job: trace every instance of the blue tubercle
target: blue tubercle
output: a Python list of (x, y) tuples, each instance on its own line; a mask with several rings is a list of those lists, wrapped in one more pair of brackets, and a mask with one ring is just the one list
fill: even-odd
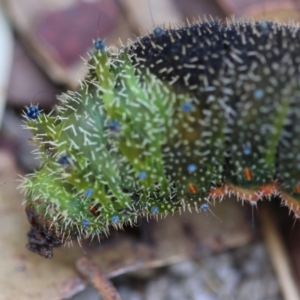
[(139, 179), (142, 180), (146, 179), (147, 177), (147, 173), (145, 171), (141, 171), (138, 175)]
[(197, 170), (197, 166), (194, 164), (189, 164), (187, 168), (188, 172), (191, 173), (195, 172)]
[(209, 206), (208, 203), (205, 203), (201, 205), (200, 208), (201, 210), (208, 211), (209, 210)]
[(164, 35), (165, 32), (164, 31), (161, 27), (157, 27), (153, 30), (153, 34), (157, 37), (162, 37), (160, 36)]
[(159, 212), (159, 208), (157, 206), (153, 206), (152, 208), (151, 206), (151, 213), (156, 214), (160, 213)]
[(40, 111), (37, 105), (29, 105), (31, 106), (27, 107), (26, 115), (28, 119), (37, 119), (40, 113)]
[(254, 98), (257, 100), (261, 99), (261, 97), (262, 99), (264, 95), (264, 91), (261, 89), (256, 89), (253, 93)]
[(93, 194), (93, 190), (91, 189), (87, 189), (85, 193), (85, 194), (87, 197), (91, 197)]
[(258, 25), (262, 32), (264, 34), (268, 32), (268, 27), (269, 29), (268, 23), (264, 21), (260, 21)]
[(120, 123), (118, 123), (120, 122), (116, 120), (112, 120), (108, 122), (108, 128), (112, 131), (116, 132), (120, 131), (121, 127)]
[(188, 102), (186, 102), (182, 104), (182, 111), (186, 113), (191, 111), (194, 107), (192, 103)]
[(250, 155), (252, 151), (252, 148), (250, 143), (246, 143), (248, 144), (243, 145), (243, 153), (246, 155)]
[(90, 221), (88, 220), (83, 220), (82, 222), (82, 226), (85, 227), (85, 228), (90, 226)]
[(58, 163), (62, 165), (63, 166), (68, 165), (69, 163), (69, 159), (67, 155), (65, 154), (64, 154), (58, 159)]
[(103, 40), (99, 39), (97, 39), (94, 43), (95, 49), (98, 50), (104, 50), (105, 48), (105, 42)]
[(119, 222), (120, 218), (119, 220), (119, 216), (115, 215), (113, 216), (112, 216), (111, 220), (114, 224), (115, 223)]

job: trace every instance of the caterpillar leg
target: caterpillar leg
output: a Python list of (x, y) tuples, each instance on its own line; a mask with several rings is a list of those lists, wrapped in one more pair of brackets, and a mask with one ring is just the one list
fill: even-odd
[(210, 198), (214, 199), (218, 199), (222, 200), (226, 195), (230, 195), (232, 194), (236, 196), (240, 199), (251, 202), (256, 202), (263, 199), (265, 197), (269, 198), (274, 195), (279, 194), (279, 184), (277, 183), (264, 184), (260, 186), (261, 187), (255, 189), (255, 188), (251, 189), (238, 186), (235, 185), (229, 182), (224, 183), (221, 187), (211, 188), (209, 195)]
[(257, 189), (249, 189), (237, 186), (234, 185), (228, 182), (226, 184), (228, 194), (232, 194), (236, 196), (240, 199), (246, 200), (249, 201), (256, 201), (260, 200), (260, 196)]
[(282, 200), (284, 205), (288, 207), (291, 211), (293, 211), (296, 217), (296, 218), (300, 218), (300, 208), (299, 201), (292, 196), (286, 193), (282, 192), (281, 195)]
[(276, 183), (265, 184), (260, 186), (260, 187), (255, 189), (255, 188), (251, 189), (240, 187), (228, 182), (226, 184), (228, 194), (233, 194), (242, 199), (248, 201), (256, 201), (254, 202), (261, 200), (265, 197), (270, 198), (270, 197), (279, 193), (279, 185)]

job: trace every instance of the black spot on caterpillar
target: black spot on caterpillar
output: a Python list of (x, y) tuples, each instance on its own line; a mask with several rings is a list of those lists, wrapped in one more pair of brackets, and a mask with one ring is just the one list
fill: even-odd
[(51, 114), (41, 114), (38, 107), (33, 105), (27, 108), (25, 115), (28, 127), (33, 133), (43, 162), (39, 170), (25, 179), (23, 185), (26, 190), (27, 208), (33, 229), (30, 234), (29, 249), (45, 257), (52, 257), (52, 248), (80, 236), (91, 237), (108, 232), (110, 225), (120, 229), (125, 223), (134, 224), (138, 217), (170, 213), (187, 208), (207, 210), (209, 201), (231, 193), (254, 203), (264, 197), (279, 194), (296, 215), (300, 215), (298, 204), (300, 200), (300, 101), (299, 75), (300, 71), (300, 29), (295, 26), (262, 21), (258, 22), (241, 22), (225, 25), (218, 22), (198, 23), (177, 29), (156, 28), (152, 34), (140, 38), (135, 42), (118, 50), (107, 49), (101, 40), (95, 41), (95, 50), (88, 63), (89, 73), (78, 92), (70, 92), (60, 97), (62, 104)]

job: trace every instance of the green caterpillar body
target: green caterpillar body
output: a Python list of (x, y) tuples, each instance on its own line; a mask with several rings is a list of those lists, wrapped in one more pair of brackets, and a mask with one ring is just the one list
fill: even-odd
[(108, 232), (110, 225), (120, 229), (125, 223), (134, 224), (138, 217), (172, 213), (187, 208), (207, 210), (210, 199), (219, 198), (230, 192), (253, 203), (265, 196), (280, 194), (288, 206), (298, 215), (298, 202), (300, 198), (300, 90), (299, 85), (300, 63), (300, 32), (299, 27), (263, 22), (244, 22), (226, 25), (215, 22), (199, 23), (178, 29), (168, 29), (156, 28), (153, 33), (118, 51), (106, 49), (103, 41), (96, 41), (95, 50), (88, 63), (89, 73), (78, 92), (69, 92), (59, 98), (63, 104), (50, 114), (41, 114), (37, 106), (30, 106), (26, 111), (27, 126), (32, 132), (42, 160), (41, 168), (26, 178), (23, 185), (26, 189), (26, 209), (32, 229), (29, 235), (29, 249), (45, 257), (52, 257), (52, 248), (80, 236), (91, 237)]

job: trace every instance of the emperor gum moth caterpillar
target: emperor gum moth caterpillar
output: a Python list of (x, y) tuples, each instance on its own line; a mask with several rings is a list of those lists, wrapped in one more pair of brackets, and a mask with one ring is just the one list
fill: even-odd
[(178, 28), (168, 29), (158, 27), (150, 34), (118, 50), (106, 47), (104, 41), (98, 40), (87, 64), (89, 72), (77, 92), (68, 92), (60, 96), (61, 104), (50, 114), (42, 113), (37, 105), (30, 105), (25, 112), (26, 124), (33, 134), (42, 162), (40, 168), (24, 179), (23, 186), (26, 191), (26, 211), (32, 228), (29, 234), (28, 249), (48, 258), (53, 257), (53, 248), (79, 237), (93, 237), (103, 233), (107, 234), (110, 226), (121, 229), (124, 224), (134, 224), (138, 217), (163, 215), (188, 208), (196, 210), (207, 209), (210, 201), (223, 198), (227, 194), (232, 194), (253, 204), (265, 197), (279, 195), (288, 207), (299, 217), (300, 185), (300, 31), (298, 26), (275, 23), (267, 21), (236, 22), (225, 25), (215, 21), (206, 21)]

